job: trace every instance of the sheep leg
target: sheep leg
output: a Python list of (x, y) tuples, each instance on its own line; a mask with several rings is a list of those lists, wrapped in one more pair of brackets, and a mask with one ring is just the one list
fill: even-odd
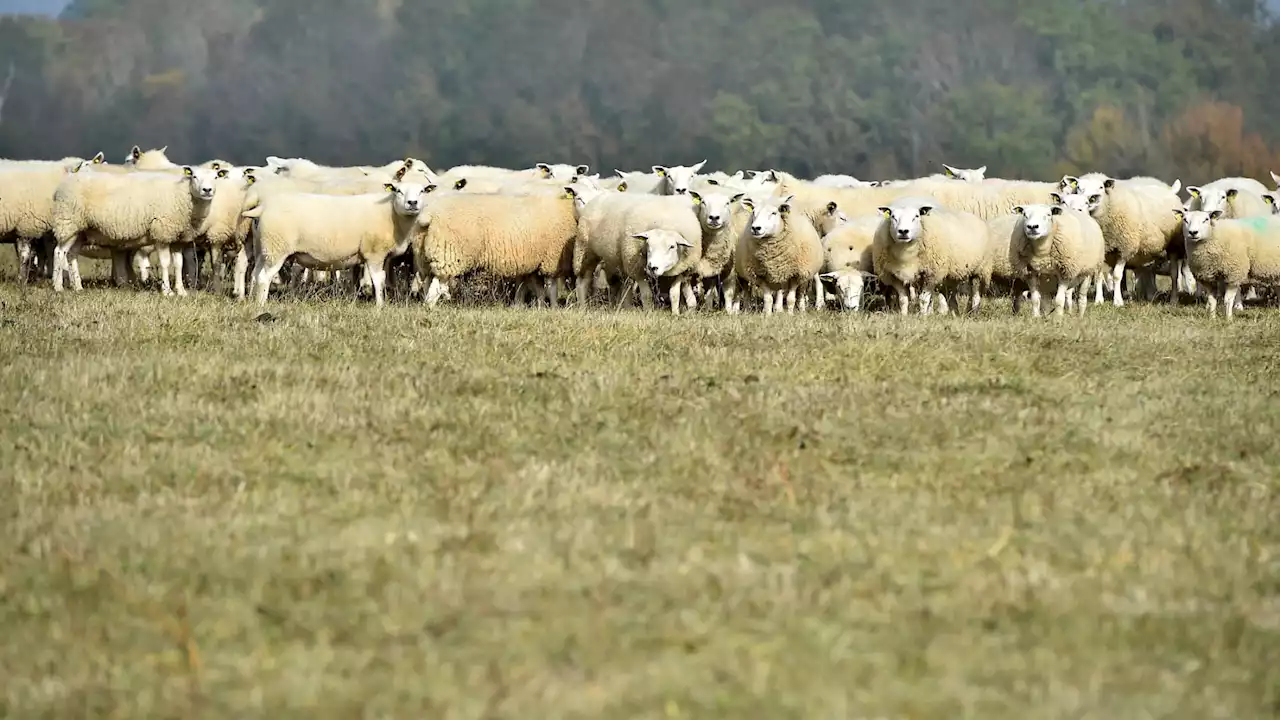
[(31, 241), (24, 238), (17, 238), (15, 242), (15, 252), (17, 257), (18, 267), (18, 280), (19, 284), (25, 284), (29, 281), (32, 257), (31, 246)]
[(1208, 310), (1211, 318), (1216, 315), (1216, 308), (1219, 296), (1225, 294), (1225, 288), (1221, 282), (1216, 283), (1204, 283), (1202, 286), (1205, 292)]
[(783, 297), (783, 291), (779, 290), (775, 299), (776, 305), (785, 297), (785, 308), (787, 314), (794, 314), (796, 307), (796, 290), (795, 286), (792, 282), (787, 288)]
[(1034, 319), (1042, 316), (1042, 296), (1040, 288), (1040, 279), (1034, 275), (1028, 277), (1027, 281), (1029, 288), (1029, 300), (1031, 307), (1031, 314)]
[(550, 308), (558, 308), (559, 302), (561, 287), (561, 279), (557, 277), (548, 277), (544, 279), (544, 289), (548, 302)]
[(771, 315), (774, 310), (774, 294), (772, 290), (764, 289), (762, 290), (763, 302), (763, 313), (766, 315)]
[(652, 310), (654, 306), (654, 302), (652, 288), (646, 280), (636, 282), (640, 295), (642, 309), (646, 311)]
[(134, 271), (137, 276), (139, 283), (144, 284), (148, 283), (151, 275), (151, 265), (149, 255), (144, 249), (139, 249), (134, 252), (132, 259), (132, 264)]
[(976, 314), (979, 310), (982, 303), (982, 299), (981, 286), (979, 282), (975, 280), (970, 282), (970, 314)]
[(933, 299), (934, 291), (932, 287), (924, 287), (919, 292), (919, 311), (920, 315), (925, 316), (931, 315), (933, 310)]
[[(1240, 292), (1238, 289), (1234, 305), (1234, 310), (1244, 310), (1243, 301), (1247, 292)], [(1251, 289), (1251, 285), (1242, 285), (1241, 288)]]
[(1179, 296), (1180, 286), (1184, 285), (1183, 279), (1184, 265), (1183, 260), (1176, 258), (1169, 258), (1171, 285), (1169, 300), (1169, 304), (1175, 307), (1179, 305)]
[(245, 296), (245, 276), (248, 269), (248, 263), (247, 250), (242, 246), (238, 250), (235, 256), (234, 260), (233, 293), (236, 300), (243, 300)]
[(382, 261), (366, 261), (366, 272), (369, 276), (373, 289), (374, 298), (376, 307), (380, 308), (383, 306), (385, 298), (385, 279), (386, 275)]
[(1227, 285), (1223, 299), (1223, 304), (1225, 317), (1229, 320), (1233, 318), (1233, 313), (1236, 308), (1236, 302), (1240, 293), (1240, 285)]
[(1106, 284), (1105, 280), (1110, 277), (1105, 270), (1099, 269), (1095, 276), (1095, 295), (1094, 300), (1095, 304), (1101, 304), (1104, 300), (1104, 288)]
[(1124, 303), (1122, 295), (1122, 288), (1125, 278), (1125, 259), (1119, 259), (1113, 267), (1111, 275), (1113, 282), (1113, 305), (1116, 307), (1122, 307)]
[(675, 278), (672, 282), (668, 289), (668, 297), (671, 307), (672, 315), (679, 315), (679, 311), (681, 300), (682, 288), (685, 282), (680, 278)]
[(735, 275), (721, 281), (721, 290), (724, 308), (728, 314), (738, 314), (740, 311), (740, 300), (737, 296), (738, 290), (738, 281)]
[(184, 285), (184, 276), (183, 271), (185, 255), (185, 249), (175, 252), (171, 252), (174, 274), (174, 282), (176, 294), (180, 297), (184, 297), (188, 294)]
[(1064, 316), (1066, 301), (1069, 289), (1067, 283), (1060, 279), (1056, 283), (1054, 299), (1054, 308), (1052, 316), (1056, 318), (1060, 318)]
[(511, 304), (512, 309), (522, 307), (526, 304), (530, 291), (529, 278), (522, 278), (518, 284)]
[(698, 304), (694, 290), (690, 282), (686, 279), (681, 281), (681, 283), (685, 304), (688, 310), (692, 310), (696, 309)]
[(431, 279), (428, 285), (424, 298), (424, 303), (429, 306), (434, 307), (440, 299), (444, 291), (439, 277), (432, 275)]
[(274, 261), (260, 256), (257, 262), (257, 270), (253, 286), (253, 290), (259, 305), (265, 305), (272, 282), (279, 272), (284, 264), (284, 259)]
[(68, 266), (67, 266), (69, 281), (72, 289), (76, 291), (83, 290), (81, 277), (78, 264), (78, 259), (73, 251), (68, 258)]

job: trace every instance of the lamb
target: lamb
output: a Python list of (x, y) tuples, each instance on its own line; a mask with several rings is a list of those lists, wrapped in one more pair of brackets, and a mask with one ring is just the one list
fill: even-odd
[[(1101, 228), (1106, 241), (1108, 262), (1112, 264), (1113, 302), (1116, 307), (1123, 306), (1121, 285), (1126, 265), (1138, 267), (1155, 263), (1163, 258), (1178, 232), (1178, 222), (1169, 211), (1182, 208), (1178, 196), (1170, 190), (1150, 184), (1133, 184), (1108, 177), (1103, 184), (1103, 191), (1087, 196), (1090, 212)], [(1101, 302), (1101, 277), (1094, 302)]]
[(436, 186), (413, 183), (386, 183), (383, 193), (342, 196), (301, 193), (280, 194), (268, 197), (257, 207), (243, 212), (243, 217), (254, 218), (258, 250), (253, 290), (259, 304), (265, 304), (271, 283), (286, 259), (294, 256), (303, 267), (311, 269), (344, 269), (363, 264), (372, 281), (376, 306), (382, 307), (384, 299), (385, 262), (390, 257), (406, 252), (416, 232), (418, 218), (426, 203), (426, 197)]
[(976, 308), (980, 298), (979, 288), (987, 256), (988, 232), (986, 223), (976, 215), (942, 208), (932, 198), (904, 198), (880, 209), (883, 218), (873, 242), (873, 261), (878, 278), (898, 292), (900, 314), (907, 314), (911, 290), (919, 288), (920, 311), (923, 316), (930, 314), (933, 292), (939, 288), (943, 294), (942, 313), (947, 312), (945, 294), (961, 282), (968, 282), (972, 290), (972, 306)]
[[(203, 218), (215, 193), (215, 179), (226, 170), (214, 171), (183, 166), (181, 174), (158, 172), (137, 172), (121, 176), (84, 169), (68, 175), (55, 190), (52, 213), (52, 229), (55, 239), (53, 285), (55, 291), (62, 291), (63, 272), (67, 273), (75, 291), (82, 289), (78, 270), (73, 264), (75, 246), (83, 239), (85, 244), (131, 251), (154, 244), (159, 255), (161, 267), (161, 292), (167, 296), (173, 293), (169, 280), (171, 245), (190, 241), (193, 232)], [(173, 264), (177, 295), (186, 295), (181, 272), (181, 253)]]
[(1030, 290), (1033, 318), (1041, 315), (1041, 287), (1047, 285), (1056, 286), (1054, 317), (1062, 317), (1068, 294), (1075, 293), (1081, 317), (1086, 313), (1088, 283), (1105, 263), (1105, 245), (1101, 229), (1095, 220), (1087, 214), (1058, 205), (1027, 205), (1016, 209), (1021, 218), (1012, 237), (1011, 252), (1015, 272), (1025, 278)]
[(536, 274), (543, 278), (548, 298), (553, 306), (557, 304), (560, 286), (570, 270), (577, 225), (573, 202), (561, 197), (484, 195), (460, 193), (431, 199), (418, 218), (419, 231), (413, 242), (414, 261), (419, 275), (431, 277), (424, 296), (424, 303), (434, 306), (451, 280), (473, 270), (487, 270), (503, 277), (524, 279)]
[(740, 237), (735, 253), (735, 266), (738, 279), (760, 289), (764, 298), (764, 314), (771, 314), (775, 308), (781, 311), (785, 292), (786, 312), (795, 313), (798, 294), (804, 293), (810, 283), (815, 282), (824, 262), (822, 243), (813, 224), (801, 214), (792, 212), (791, 195), (757, 201), (744, 197), (740, 202), (751, 212), (750, 225)]
[(1225, 317), (1231, 320), (1241, 285), (1248, 282), (1274, 285), (1280, 283), (1280, 217), (1269, 215), (1227, 220), (1222, 210), (1198, 211), (1176, 208), (1172, 214), (1179, 220), (1187, 246), (1187, 259), (1193, 273), (1204, 286), (1217, 289), (1217, 295), (1210, 291), (1208, 307), (1211, 315), (1216, 313), (1217, 296), (1221, 298)]
[[(143, 151), (135, 144), (124, 159), (124, 165), (136, 170), (152, 170), (175, 169), (180, 167), (169, 160), (166, 154), (167, 146), (157, 149)], [(215, 170), (218, 168), (209, 168)]]
[(844, 309), (859, 311), (866, 279), (875, 279), (872, 245), (881, 220), (880, 215), (870, 215), (847, 218), (840, 212), (836, 203), (832, 202), (828, 208), (828, 217), (838, 220), (835, 224), (828, 223), (821, 239), (824, 252), (824, 259), (819, 278), (833, 282)]

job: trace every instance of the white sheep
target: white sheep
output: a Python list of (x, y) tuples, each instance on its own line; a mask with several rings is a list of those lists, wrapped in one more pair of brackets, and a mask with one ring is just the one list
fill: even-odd
[(166, 154), (167, 146), (160, 148), (143, 151), (136, 144), (125, 157), (123, 164), (135, 170), (154, 170), (175, 169), (181, 167), (169, 160)]
[(754, 200), (746, 197), (739, 201), (751, 212), (749, 226), (739, 239), (734, 258), (737, 279), (762, 292), (764, 300), (764, 314), (770, 314), (776, 309), (782, 311), (784, 299), (787, 313), (794, 313), (800, 296), (802, 311), (808, 302), (804, 294), (811, 283), (820, 282), (818, 275), (822, 269), (824, 256), (821, 240), (815, 227), (805, 216), (792, 211), (791, 196)]
[(258, 206), (243, 213), (244, 217), (253, 218), (258, 252), (253, 290), (259, 304), (265, 304), (272, 280), (286, 260), (293, 256), (304, 268), (338, 270), (363, 265), (371, 278), (377, 307), (384, 302), (385, 264), (388, 258), (406, 252), (416, 233), (418, 216), (434, 186), (415, 183), (386, 183), (383, 193), (342, 196), (301, 193), (286, 193), (269, 196)]
[(697, 174), (705, 164), (705, 160), (690, 166), (670, 166), (654, 165), (651, 170), (660, 180), (654, 192), (661, 195), (684, 195), (688, 193), (692, 182)]
[(971, 289), (971, 305), (976, 310), (980, 297), (980, 287), (987, 258), (988, 230), (985, 221), (971, 213), (954, 211), (940, 206), (932, 198), (904, 198), (880, 209), (883, 219), (877, 231), (873, 246), (873, 260), (878, 279), (898, 292), (900, 313), (906, 315), (911, 291), (918, 288), (921, 315), (929, 315), (935, 289), (941, 292), (941, 312), (947, 313), (946, 294), (953, 294), (959, 283), (968, 283)]
[(1273, 215), (1255, 216), (1239, 219), (1226, 219), (1222, 210), (1195, 211), (1178, 208), (1172, 213), (1180, 222), (1187, 247), (1187, 260), (1194, 274), (1203, 286), (1217, 290), (1208, 294), (1210, 315), (1215, 314), (1217, 299), (1221, 299), (1225, 316), (1231, 319), (1241, 285), (1248, 283), (1272, 285), (1280, 284), (1280, 217)]
[(215, 194), (215, 179), (226, 170), (215, 171), (184, 166), (180, 173), (142, 172), (118, 175), (85, 169), (67, 175), (55, 190), (52, 217), (52, 229), (55, 239), (53, 285), (55, 291), (62, 291), (64, 271), (77, 291), (81, 289), (78, 268), (72, 264), (77, 243), (130, 251), (154, 244), (159, 255), (161, 267), (161, 291), (165, 296), (173, 293), (169, 280), (169, 271), (172, 263), (177, 294), (184, 295), (181, 252), (172, 260), (170, 245), (189, 242)]
[(56, 167), (65, 171), (72, 171), (86, 163), (97, 165), (105, 163), (105, 154), (100, 151), (90, 159), (75, 157), (66, 157), (59, 160), (22, 160), (0, 159), (0, 170), (11, 169), (51, 169)]
[(580, 178), (586, 176), (590, 173), (590, 166), (586, 164), (573, 165), (569, 164), (558, 164), (536, 163), (535, 168), (542, 179), (554, 180), (563, 184), (576, 182)]
[(875, 279), (872, 247), (876, 232), (882, 219), (880, 215), (867, 215), (848, 218), (838, 209), (837, 203), (833, 202), (828, 205), (828, 221), (820, 228), (824, 257), (820, 278), (832, 283), (836, 290), (835, 294), (845, 309), (856, 311), (860, 309), (866, 279)]
[(734, 200), (721, 192), (701, 193), (690, 191), (702, 229), (701, 253), (694, 276), (703, 284), (715, 284), (720, 301), (724, 304), (725, 292), (724, 283), (733, 273), (733, 255), (739, 234), (735, 234), (733, 208)]
[(413, 242), (414, 260), (420, 280), (429, 278), (423, 300), (434, 307), (451, 280), (473, 270), (485, 270), (502, 277), (522, 280), (537, 275), (543, 279), (547, 296), (553, 306), (557, 304), (562, 283), (571, 271), (574, 243), (577, 227), (573, 202), (561, 197), (445, 193), (430, 199), (417, 224), (426, 229), (418, 232)]
[[(1179, 224), (1169, 211), (1182, 208), (1178, 195), (1167, 187), (1146, 183), (1134, 183), (1106, 178), (1100, 192), (1092, 192), (1087, 197), (1090, 213), (1101, 227), (1107, 247), (1108, 262), (1112, 263), (1111, 274), (1114, 306), (1122, 306), (1121, 282), (1127, 265), (1138, 267), (1153, 265), (1165, 257), (1167, 251), (1178, 235)], [(1095, 302), (1102, 302), (1102, 278), (1098, 277)]]
[(967, 169), (959, 168), (943, 164), (944, 173), (931, 175), (928, 179), (944, 179), (959, 180), (967, 182), (980, 182), (984, 180), (987, 167), (986, 165), (973, 169)]
[(1030, 290), (1033, 318), (1041, 314), (1041, 287), (1054, 287), (1055, 301), (1054, 316), (1062, 316), (1069, 295), (1074, 294), (1082, 317), (1086, 309), (1088, 284), (1105, 263), (1105, 245), (1101, 229), (1089, 214), (1057, 205), (1029, 205), (1015, 208), (1021, 218), (1012, 237), (1011, 252), (1015, 273), (1025, 278)]

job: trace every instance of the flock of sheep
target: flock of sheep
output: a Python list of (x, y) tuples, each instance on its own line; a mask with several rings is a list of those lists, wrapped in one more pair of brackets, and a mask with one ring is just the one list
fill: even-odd
[(1126, 269), (1137, 275), (1133, 297), (1154, 300), (1157, 272), (1172, 277), (1171, 301), (1183, 293), (1206, 297), (1211, 314), (1220, 300), (1227, 318), (1241, 304), (1241, 288), (1280, 283), (1280, 224), (1275, 197), (1256, 179), (1224, 177), (1179, 196), (1180, 184), (1143, 177), (1115, 179), (1097, 173), (1045, 182), (985, 179), (985, 168), (958, 169), (923, 178), (870, 183), (832, 174), (807, 181), (773, 170), (702, 173), (703, 165), (663, 166), (601, 179), (585, 165), (544, 164), (525, 170), (465, 165), (439, 173), (410, 157), (380, 166), (325, 167), (301, 158), (268, 157), (265, 166), (237, 166), (216, 159), (196, 166), (173, 164), (162, 149), (144, 151), (135, 146), (118, 166), (95, 158), (54, 161), (0, 161), (0, 241), (15, 243), (22, 282), (47, 276), (56, 290), (81, 288), (77, 257), (110, 258), (117, 283), (149, 277), (151, 253), (158, 255), (161, 292), (186, 295), (184, 263), (207, 253), (215, 292), (220, 292), (230, 258), (235, 298), (250, 294), (263, 304), (289, 262), (291, 282), (351, 282), (383, 304), (386, 285), (396, 276), (430, 306), (450, 297), (458, 281), (479, 270), (516, 283), (515, 303), (560, 304), (570, 282), (582, 307), (601, 289), (614, 307), (636, 296), (645, 310), (655, 307), (655, 290), (675, 314), (703, 303), (740, 313), (744, 299), (768, 313), (825, 306), (831, 298), (848, 310), (859, 310), (868, 279), (895, 290), (901, 314), (916, 302), (920, 313), (959, 311), (961, 290), (972, 312), (997, 284), (1012, 291), (1015, 313), (1028, 299), (1036, 317), (1052, 297), (1054, 315), (1086, 308), (1090, 289), (1100, 303), (1108, 286), (1115, 306), (1123, 305)]

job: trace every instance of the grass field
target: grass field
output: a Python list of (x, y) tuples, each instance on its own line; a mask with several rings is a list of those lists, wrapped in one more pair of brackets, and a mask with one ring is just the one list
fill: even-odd
[(1263, 718), (1280, 714), (1280, 310), (1249, 310), (1229, 325), (1191, 307), (1093, 307), (1085, 321), (1033, 322), (992, 307), (976, 320), (811, 314), (803, 317), (727, 316), (387, 306), (342, 301), (273, 303), (269, 322), (256, 309), (205, 295), (182, 300), (104, 288), (60, 295), (0, 284), (3, 437), (0, 446), (0, 716), (31, 718), (410, 718)]

